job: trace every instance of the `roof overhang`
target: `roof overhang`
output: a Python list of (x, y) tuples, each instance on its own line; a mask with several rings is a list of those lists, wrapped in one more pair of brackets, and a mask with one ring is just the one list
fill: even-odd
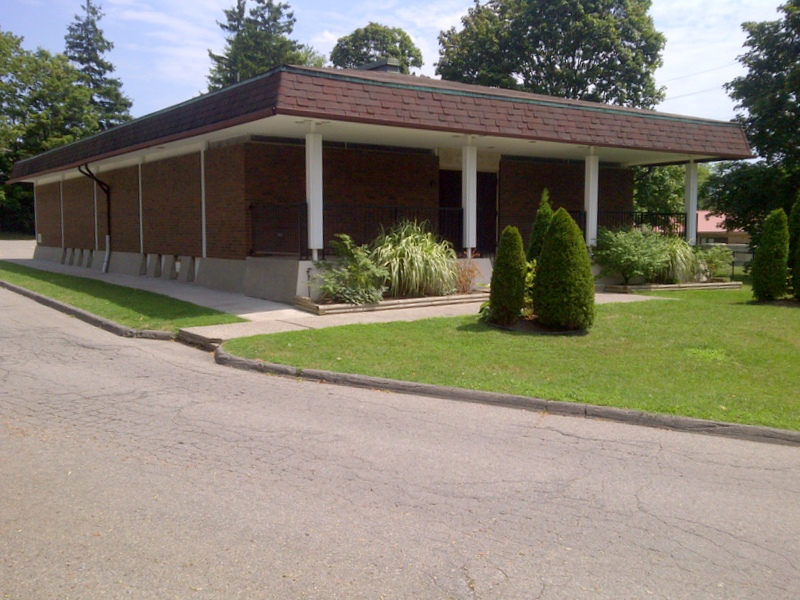
[(262, 76), (133, 121), (119, 127), (17, 163), (11, 182), (30, 181), (44, 183), (64, 177), (78, 176), (77, 167), (87, 163), (100, 172), (194, 152), (225, 140), (260, 137), (302, 141), (309, 132), (319, 132), (327, 142), (425, 149), (459, 148), (472, 144), (482, 151), (503, 155), (560, 160), (582, 160), (592, 153), (602, 162), (626, 166), (670, 164), (744, 158), (752, 156), (742, 129), (737, 124), (539, 96), (397, 74), (291, 67), (281, 67)]

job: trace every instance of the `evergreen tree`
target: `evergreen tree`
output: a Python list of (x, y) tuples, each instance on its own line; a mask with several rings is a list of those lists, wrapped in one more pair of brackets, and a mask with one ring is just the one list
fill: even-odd
[(789, 231), (789, 264), (791, 271), (791, 280), (793, 293), (796, 298), (800, 299), (800, 192), (798, 192), (796, 201), (791, 210), (788, 223)]
[(209, 91), (214, 91), (258, 75), (283, 64), (321, 66), (325, 59), (311, 47), (302, 44), (290, 38), (296, 21), (288, 3), (278, 2), (271, 0), (254, 0), (254, 6), (247, 12), (247, 0), (236, 0), (236, 6), (224, 11), (226, 22), (217, 22), (221, 29), (226, 32), (226, 43), (222, 54), (216, 54), (209, 50), (212, 65), (208, 77)]
[(527, 251), (527, 260), (530, 262), (537, 260), (541, 252), (545, 235), (550, 225), (553, 216), (553, 212), (549, 200), (549, 192), (546, 188), (542, 194), (539, 206), (536, 213), (532, 228)]
[(787, 293), (787, 277), (789, 240), (788, 221), (785, 211), (781, 209), (776, 209), (770, 213), (765, 222), (759, 243), (756, 249), (752, 265), (752, 285), (754, 298), (759, 301), (769, 301), (782, 298)]
[(113, 44), (104, 37), (103, 31), (99, 28), (98, 23), (104, 15), (99, 5), (90, 0), (85, 0), (83, 7), (83, 15), (75, 15), (73, 23), (69, 25), (65, 40), (66, 46), (65, 55), (77, 68), (81, 74), (81, 80), (91, 92), (90, 102), (96, 109), (100, 129), (105, 130), (131, 120), (130, 110), (132, 103), (122, 92), (122, 84), (120, 80), (109, 75), (114, 72), (114, 65), (103, 57), (113, 48)]
[(507, 226), (502, 233), (498, 246), (491, 279), (490, 288), (489, 310), (487, 320), (492, 323), (505, 326), (513, 323), (519, 317), (524, 304), (525, 279), (527, 267), (521, 236), (518, 229), (512, 226)]
[(595, 315), (595, 289), (590, 260), (581, 231), (573, 218), (561, 207), (554, 215), (550, 226), (547, 232), (538, 262), (533, 297), (533, 305), (539, 321), (542, 325), (562, 330), (586, 330), (592, 326)]

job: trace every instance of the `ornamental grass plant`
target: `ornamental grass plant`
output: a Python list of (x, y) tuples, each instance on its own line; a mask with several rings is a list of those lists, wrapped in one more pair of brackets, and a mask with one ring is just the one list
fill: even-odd
[(455, 291), (458, 278), (457, 256), (452, 246), (448, 241), (440, 241), (435, 234), (427, 230), (426, 224), (404, 219), (381, 233), (372, 244), (371, 259), (377, 267), (387, 272), (386, 284), (387, 288), (385, 295), (393, 297), (409, 297), (438, 296), (451, 294)]

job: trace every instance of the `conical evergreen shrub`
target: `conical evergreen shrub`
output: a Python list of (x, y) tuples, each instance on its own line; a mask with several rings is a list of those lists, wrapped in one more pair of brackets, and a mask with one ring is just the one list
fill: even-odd
[(527, 261), (531, 262), (538, 259), (542, 246), (546, 232), (550, 225), (553, 216), (553, 212), (549, 200), (549, 192), (546, 188), (542, 194), (541, 200), (533, 222), (527, 250)]
[(525, 279), (527, 267), (521, 234), (516, 227), (508, 226), (503, 231), (498, 246), (491, 279), (488, 321), (500, 325), (511, 325), (519, 316), (524, 304), (524, 295)]
[(561, 207), (554, 215), (550, 226), (547, 232), (538, 262), (533, 294), (534, 309), (541, 324), (555, 329), (568, 330), (587, 330), (593, 325), (595, 313), (595, 289), (590, 260), (581, 231), (573, 218)]
[(752, 284), (754, 298), (759, 301), (768, 301), (778, 299), (786, 295), (787, 289), (787, 281), (789, 242), (788, 220), (784, 209), (776, 209), (769, 214), (764, 225), (752, 264)]

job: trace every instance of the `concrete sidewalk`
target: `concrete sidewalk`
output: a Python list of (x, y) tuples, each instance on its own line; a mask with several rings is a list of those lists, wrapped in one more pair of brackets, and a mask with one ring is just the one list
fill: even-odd
[[(146, 290), (224, 312), (237, 315), (248, 321), (242, 323), (188, 328), (182, 332), (202, 343), (216, 344), (233, 338), (306, 329), (314, 329), (360, 323), (379, 323), (395, 321), (409, 321), (437, 317), (449, 317), (476, 314), (482, 302), (486, 300), (485, 295), (477, 295), (474, 302), (456, 304), (369, 311), (330, 315), (315, 315), (289, 305), (208, 288), (191, 283), (185, 283), (174, 280), (111, 273), (103, 274), (95, 270), (77, 266), (71, 266), (32, 258), (36, 242), (30, 241), (0, 241), (0, 259), (40, 270), (95, 279), (126, 287)], [(598, 292), (595, 299), (598, 304), (613, 302), (634, 302), (652, 299), (644, 296), (629, 294), (614, 294)]]

